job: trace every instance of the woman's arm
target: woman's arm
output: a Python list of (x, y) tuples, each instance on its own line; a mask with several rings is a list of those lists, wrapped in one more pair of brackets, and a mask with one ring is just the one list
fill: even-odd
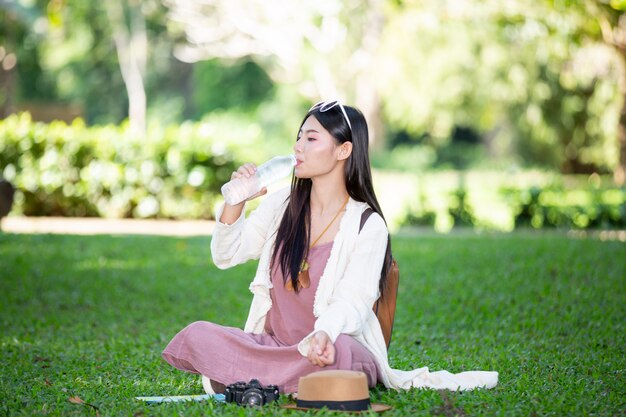
[[(282, 207), (289, 194), (289, 188), (275, 193), (263, 200), (257, 209), (251, 213), (247, 220), (244, 211), (245, 202), (237, 205), (232, 206), (225, 204), (218, 210), (216, 223), (211, 242), (211, 252), (213, 261), (218, 268), (225, 269), (259, 257), (271, 231), (276, 216), (282, 214)], [(242, 176), (251, 175), (250, 171), (252, 164), (246, 164), (233, 174), (233, 178), (238, 178)], [(267, 193), (265, 188), (247, 200), (252, 199)]]

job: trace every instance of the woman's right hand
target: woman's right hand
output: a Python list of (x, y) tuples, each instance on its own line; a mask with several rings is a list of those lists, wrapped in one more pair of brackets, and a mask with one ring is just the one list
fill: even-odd
[[(221, 223), (229, 225), (235, 223), (241, 215), (246, 201), (249, 201), (260, 196), (267, 194), (267, 188), (263, 187), (260, 191), (238, 204), (232, 205), (225, 203), (224, 208), (219, 220)], [(256, 165), (250, 163), (246, 163), (238, 168), (238, 169), (231, 174), (231, 180), (242, 178), (249, 178), (256, 174)]]
[[(231, 174), (231, 180), (242, 178), (249, 178), (255, 175), (257, 168), (255, 164), (251, 163), (246, 163), (238, 168), (238, 169)], [(249, 201), (261, 196), (267, 194), (267, 188), (263, 187), (259, 192), (251, 196), (237, 205), (235, 206), (242, 206), (247, 201)]]

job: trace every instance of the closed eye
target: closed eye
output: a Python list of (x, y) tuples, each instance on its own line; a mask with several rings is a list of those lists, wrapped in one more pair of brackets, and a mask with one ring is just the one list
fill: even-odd
[(318, 139), (315, 137), (313, 137), (309, 136), (313, 133), (314, 134), (319, 134), (319, 132), (317, 130), (313, 129), (308, 129), (304, 131), (302, 130), (300, 130), (298, 134), (297, 140), (300, 140), (304, 134), (305, 135), (307, 136), (307, 141), (314, 141)]

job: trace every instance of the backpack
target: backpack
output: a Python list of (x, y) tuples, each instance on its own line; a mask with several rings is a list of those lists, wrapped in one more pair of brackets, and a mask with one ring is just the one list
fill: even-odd
[[(389, 348), (391, 340), (396, 307), (396, 302), (399, 283), (399, 268), (396, 260), (392, 258), (392, 263), (387, 275), (385, 287), (382, 296), (378, 299), (374, 305), (373, 310), (377, 317), (380, 324), (387, 348)], [(362, 213), (359, 231), (360, 232), (368, 218), (374, 212), (370, 207)]]

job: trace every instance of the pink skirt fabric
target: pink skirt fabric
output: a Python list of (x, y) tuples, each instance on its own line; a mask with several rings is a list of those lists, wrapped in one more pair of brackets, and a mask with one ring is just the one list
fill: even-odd
[(275, 268), (272, 272), (273, 288), (270, 292), (272, 299), (272, 306), (266, 319), (265, 333), (251, 334), (237, 328), (227, 327), (204, 321), (192, 323), (177, 334), (163, 351), (162, 356), (171, 365), (181, 370), (202, 375), (226, 385), (239, 381), (247, 382), (254, 378), (264, 385), (271, 384), (278, 385), (281, 392), (297, 392), (299, 377), (321, 370), (335, 369), (363, 371), (367, 376), (369, 387), (376, 386), (380, 370), (372, 354), (361, 344), (347, 335), (340, 335), (335, 342), (336, 359), (334, 364), (321, 368), (310, 363), (297, 349), (298, 342), (312, 331), (315, 319), (312, 313), (315, 292), (332, 247), (332, 242), (312, 248), (308, 257), (311, 286), (296, 293), (285, 289), (280, 268)]

